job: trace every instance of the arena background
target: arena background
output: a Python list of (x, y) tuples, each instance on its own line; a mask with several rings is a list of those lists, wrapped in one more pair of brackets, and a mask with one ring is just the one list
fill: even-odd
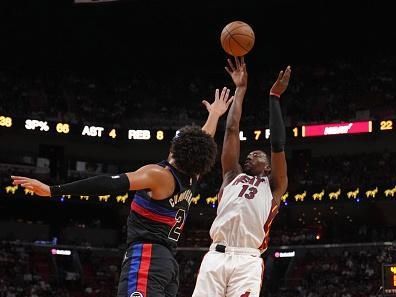
[[(342, 297), (396, 295), (396, 269), (383, 264), (396, 264), (395, 234), (396, 164), (396, 69), (394, 15), (388, 1), (223, 1), (86, 1), (19, 1), (3, 0), (0, 4), (0, 297), (29, 296), (114, 296), (125, 242), (126, 221), (132, 194), (107, 197), (65, 197), (42, 199), (11, 185), (10, 174), (22, 174), (55, 184), (100, 174), (130, 171), (144, 164), (166, 159), (169, 141), (178, 129), (185, 124), (203, 124), (206, 114), (200, 100), (210, 99), (216, 88), (233, 85), (224, 70), (226, 58), (219, 41), (221, 29), (230, 21), (243, 20), (252, 26), (256, 34), (256, 45), (246, 58), (249, 72), (249, 87), (241, 125), (242, 155), (253, 149), (269, 150), (267, 93), (278, 71), (288, 65), (293, 68), (292, 80), (282, 102), (287, 131), (287, 151), (289, 174), (289, 188), (271, 231), (270, 249), (263, 255), (266, 262), (262, 296)], [(200, 262), (210, 243), (208, 231), (216, 212), (216, 194), (220, 185), (220, 168), (218, 163), (214, 171), (203, 178), (177, 254), (181, 270), (180, 297), (191, 296)], [(220, 147), (224, 129), (224, 117), (215, 136)], [(349, 132), (341, 135), (324, 135), (326, 128), (334, 133)], [(316, 132), (323, 136), (309, 136)]]

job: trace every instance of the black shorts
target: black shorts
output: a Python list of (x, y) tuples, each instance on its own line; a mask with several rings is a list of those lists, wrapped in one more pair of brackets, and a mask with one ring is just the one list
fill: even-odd
[(146, 244), (140, 243), (129, 246), (127, 250), (122, 264), (117, 297), (176, 297), (179, 285), (179, 267), (171, 251), (165, 246), (157, 244)]

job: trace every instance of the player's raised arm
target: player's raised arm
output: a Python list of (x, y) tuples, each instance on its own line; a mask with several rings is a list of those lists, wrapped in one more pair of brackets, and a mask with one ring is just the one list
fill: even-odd
[(231, 106), (227, 118), (225, 133), (221, 158), (223, 173), (223, 179), (225, 182), (241, 172), (241, 168), (239, 163), (240, 151), (239, 126), (242, 112), (242, 106), (247, 87), (247, 78), (248, 76), (245, 63), (243, 57), (241, 58), (235, 58), (235, 66), (229, 58), (228, 61), (229, 67), (225, 67), (226, 70), (231, 77), (236, 87), (234, 98), (234, 101)]
[(220, 93), (219, 89), (216, 89), (215, 94), (215, 99), (212, 104), (205, 100), (201, 101), (205, 106), (209, 112), (207, 120), (205, 124), (202, 129), (213, 137), (214, 137), (216, 131), (219, 118), (225, 113), (232, 102), (234, 98), (233, 95), (230, 99), (230, 90), (224, 87)]
[(286, 191), (288, 183), (286, 159), (284, 149), (286, 138), (285, 129), (280, 104), (280, 97), (286, 90), (288, 86), (291, 72), (290, 66), (288, 66), (285, 71), (280, 71), (280, 72), (276, 81), (273, 85), (270, 91), (269, 102), (269, 125), (270, 131), (271, 153), (271, 174), (270, 176), (272, 192), (275, 201), (279, 204), (282, 196)]
[(34, 179), (18, 176), (11, 176), (14, 185), (19, 185), (33, 191), (36, 195), (48, 197), (66, 195), (101, 195), (125, 193), (129, 190), (138, 190), (151, 189), (153, 199), (165, 197), (173, 192), (174, 188), (173, 178), (169, 171), (157, 165), (151, 164), (142, 167), (135, 171), (112, 176), (106, 175), (102, 175), (60, 185), (50, 186)]

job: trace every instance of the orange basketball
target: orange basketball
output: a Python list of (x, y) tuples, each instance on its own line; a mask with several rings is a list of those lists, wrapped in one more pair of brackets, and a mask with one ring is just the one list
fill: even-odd
[(244, 56), (253, 48), (255, 40), (255, 36), (254, 32), (251, 27), (247, 24), (243, 22), (239, 21), (234, 21), (225, 26), (221, 34), (221, 39), (220, 37), (222, 47), (229, 55), (236, 56)]

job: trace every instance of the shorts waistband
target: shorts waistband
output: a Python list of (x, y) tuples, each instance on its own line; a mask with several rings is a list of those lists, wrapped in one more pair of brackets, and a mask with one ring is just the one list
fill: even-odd
[(212, 243), (209, 250), (212, 251), (216, 251), (222, 253), (231, 253), (244, 255), (248, 255), (260, 257), (261, 253), (259, 249), (252, 248), (234, 247), (226, 246), (222, 244)]

